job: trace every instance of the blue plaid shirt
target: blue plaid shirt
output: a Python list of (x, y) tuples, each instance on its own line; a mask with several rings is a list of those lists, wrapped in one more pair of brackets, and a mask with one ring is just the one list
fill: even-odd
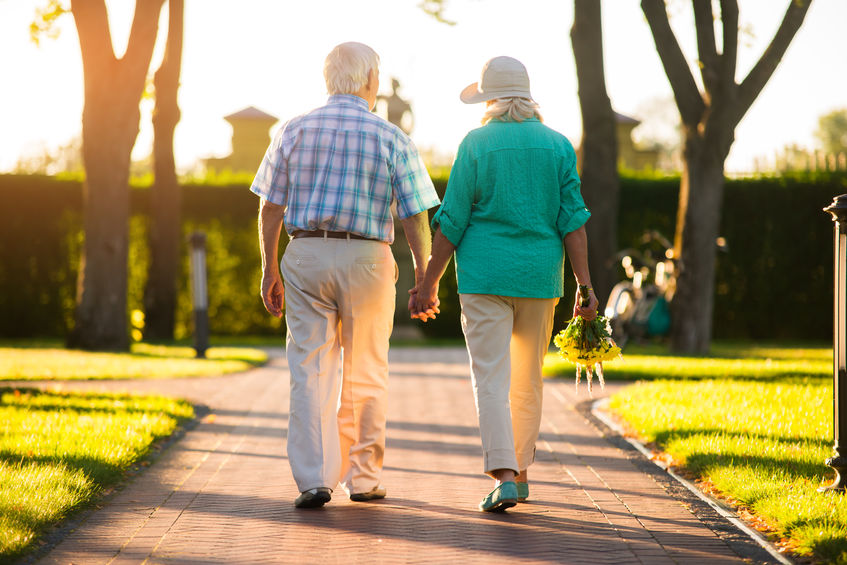
[(251, 186), (251, 191), (270, 202), (286, 207), (284, 218), (286, 229), (289, 233), (299, 230), (324, 230), (348, 232), (391, 243), (395, 240), (391, 206), (396, 200), (398, 217), (405, 218), (418, 214), (440, 203), (429, 175), (413, 142), (397, 127), (370, 112), (364, 99), (356, 95), (331, 95), (326, 105), (290, 120), (277, 132), (267, 151)]

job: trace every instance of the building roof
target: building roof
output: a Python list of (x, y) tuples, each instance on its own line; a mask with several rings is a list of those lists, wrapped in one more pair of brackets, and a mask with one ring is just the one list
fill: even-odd
[(260, 110), (250, 105), (249, 107), (224, 117), (224, 119), (228, 121), (237, 120), (243, 120), (270, 121), (274, 122), (278, 121), (278, 118)]
[(631, 117), (621, 114), (617, 112), (613, 112), (615, 113), (615, 118), (617, 123), (632, 124), (640, 124), (641, 121)]

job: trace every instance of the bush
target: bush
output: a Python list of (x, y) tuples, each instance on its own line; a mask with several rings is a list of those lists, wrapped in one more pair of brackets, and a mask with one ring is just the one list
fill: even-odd
[[(847, 174), (820, 173), (726, 181), (721, 234), (728, 240), (729, 252), (718, 254), (714, 327), (715, 338), (747, 338), (826, 339), (832, 335), (832, 224), (821, 210), (838, 194), (847, 193)], [(40, 176), (0, 175), (0, 312), (0, 337), (65, 337), (72, 323), (78, 263), (83, 239), (81, 182)], [(265, 313), (259, 295), (261, 272), (256, 226), (257, 198), (248, 191), (246, 184), (185, 184), (183, 188), (183, 262), (179, 282), (177, 338), (189, 336), (192, 322), (187, 236), (196, 229), (207, 234), (207, 263), (211, 333), (218, 335), (281, 334), (281, 322)], [(674, 233), (679, 180), (672, 178), (623, 177), (619, 223), (620, 248), (635, 246), (644, 230), (655, 229), (670, 237)], [(129, 286), (129, 309), (141, 309), (149, 255), (147, 247), (149, 192), (146, 188), (133, 188), (131, 202)], [(461, 337), (455, 276), (452, 263), (441, 283), (442, 317), (419, 326), (430, 337)], [(557, 308), (556, 325), (559, 329), (570, 316), (575, 287), (567, 264), (565, 296)], [(443, 194), (447, 179), (435, 179), (436, 189)], [(401, 235), (395, 245), (406, 245)]]

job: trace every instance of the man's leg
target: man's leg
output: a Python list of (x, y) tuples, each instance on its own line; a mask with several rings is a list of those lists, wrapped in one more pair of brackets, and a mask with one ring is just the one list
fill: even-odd
[(493, 477), (493, 471), (504, 469), (518, 471), (509, 406), (510, 364), (509, 344), (511, 339), (514, 313), (510, 298), (484, 294), (460, 294), (462, 313), (462, 325), (471, 362), (471, 370), (484, 457), (484, 472)]
[(535, 447), (540, 427), (543, 392), (542, 367), (544, 358), (550, 342), (555, 306), (559, 299), (515, 298), (515, 319), (510, 347), (511, 365), (511, 377), (510, 400), (512, 422), (515, 440), (515, 447), (519, 470), (524, 471), (534, 461)]
[(342, 484), (351, 495), (365, 493), (379, 486), (385, 445), (385, 428), (387, 401), (389, 339), (392, 331), (395, 300), (396, 265), (389, 246), (378, 242), (350, 240), (342, 242), (337, 259), (343, 359), (341, 398), (338, 416), (342, 459)]
[(281, 264), (285, 285), (287, 336), (287, 356), (291, 378), (290, 413), (287, 445), (289, 461), (298, 488), (301, 492), (320, 487), (334, 489), (340, 477), (341, 461), (338, 439), (337, 408), (339, 389), (339, 354), (338, 317), (335, 305), (331, 247), (337, 242), (318, 239), (295, 239), (289, 243)]

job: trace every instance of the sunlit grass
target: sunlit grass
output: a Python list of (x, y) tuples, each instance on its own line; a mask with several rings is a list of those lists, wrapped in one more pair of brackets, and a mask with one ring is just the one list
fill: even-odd
[[(810, 556), (823, 562), (847, 563), (847, 507), (842, 494), (816, 492), (819, 486), (832, 480), (833, 472), (823, 461), (832, 454), (832, 351), (826, 347), (749, 347), (734, 345), (715, 348), (715, 358), (680, 357), (663, 354), (662, 350), (629, 352), (615, 375), (649, 377), (623, 390), (611, 398), (610, 409), (624, 420), (626, 427), (643, 441), (652, 443), (675, 463), (703, 482), (703, 487), (739, 506), (754, 523), (770, 533), (779, 543), (799, 555)], [(611, 363), (606, 374), (614, 374)]]
[(64, 349), (55, 344), (37, 343), (24, 346), (20, 344), (0, 346), (0, 380), (42, 380), (163, 378), (219, 375), (242, 371), (264, 363), (268, 356), (262, 351), (256, 349), (235, 347), (213, 347), (208, 350), (206, 359), (195, 359), (195, 350), (186, 346), (156, 345), (137, 343), (133, 345), (130, 353), (88, 352)]
[(63, 394), (28, 390), (0, 389), (0, 562), (6, 562), (30, 548), (45, 527), (59, 522), (75, 509), (83, 506), (110, 486), (121, 480), (128, 469), (147, 454), (155, 440), (172, 434), (180, 422), (193, 417), (193, 408), (185, 401), (156, 397), (138, 397), (123, 395), (104, 395)]

